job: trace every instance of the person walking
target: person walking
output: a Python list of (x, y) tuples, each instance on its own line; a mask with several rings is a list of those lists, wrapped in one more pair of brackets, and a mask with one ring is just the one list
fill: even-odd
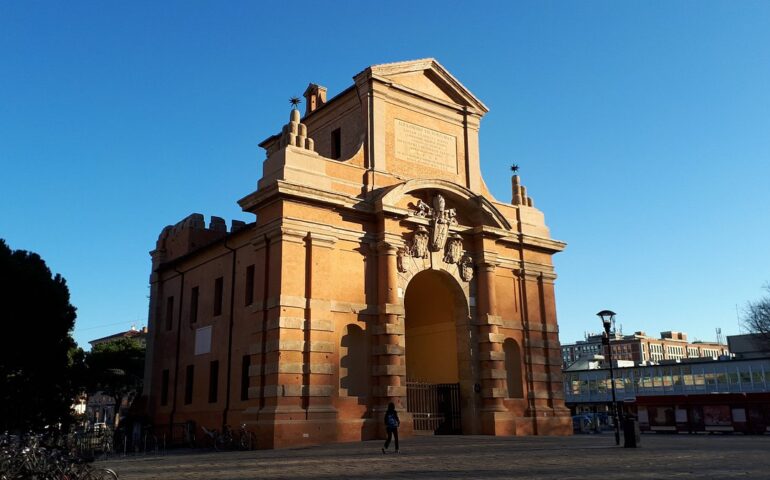
[(381, 453), (386, 454), (392, 438), (394, 440), (395, 452), (399, 454), (398, 428), (400, 425), (400, 421), (393, 402), (390, 402), (384, 417), (384, 421), (387, 433), (387, 438)]

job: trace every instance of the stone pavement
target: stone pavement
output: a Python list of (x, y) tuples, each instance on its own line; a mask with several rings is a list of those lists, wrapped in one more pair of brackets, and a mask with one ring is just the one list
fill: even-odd
[(280, 450), (243, 452), (171, 451), (164, 456), (113, 458), (97, 464), (114, 469), (122, 480), (173, 479), (292, 479), (301, 478), (324, 479), (352, 478), (367, 479), (445, 479), (449, 478), (486, 479), (505, 478), (528, 479), (635, 479), (705, 478), (712, 479), (770, 479), (770, 436), (708, 435), (643, 435), (641, 448), (631, 449), (616, 447), (611, 432), (598, 435), (578, 435), (570, 437), (509, 437), (453, 436), (415, 437), (402, 440), (402, 453), (383, 455), (380, 451), (382, 441), (372, 441)]

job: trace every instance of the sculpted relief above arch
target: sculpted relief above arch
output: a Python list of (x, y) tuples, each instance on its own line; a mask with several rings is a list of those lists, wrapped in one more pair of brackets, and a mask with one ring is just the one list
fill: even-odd
[(399, 287), (404, 291), (411, 278), (424, 270), (431, 269), (443, 271), (453, 276), (466, 295), (466, 299), (470, 299), (470, 283), (473, 277), (473, 262), (469, 253), (464, 250), (462, 237), (459, 233), (450, 231), (450, 227), (458, 227), (456, 208), (449, 208), (443, 195), (436, 193), (430, 198), (430, 204), (419, 198), (416, 203), (409, 203), (413, 207), (409, 211), (410, 216), (423, 222), (427, 220), (427, 227), (419, 222), (413, 230), (406, 232), (404, 246), (397, 251), (397, 264), (399, 275)]
[(473, 239), (469, 234), (477, 227), (489, 227), (502, 230), (510, 230), (510, 223), (487, 199), (457, 184), (437, 179), (413, 179), (385, 189), (375, 201), (377, 210), (388, 216), (400, 218), (400, 225), (406, 228), (399, 232), (386, 232), (401, 238), (397, 252), (398, 287), (404, 292), (413, 275), (429, 269), (443, 271), (454, 277), (469, 301), (471, 292), (475, 289)]

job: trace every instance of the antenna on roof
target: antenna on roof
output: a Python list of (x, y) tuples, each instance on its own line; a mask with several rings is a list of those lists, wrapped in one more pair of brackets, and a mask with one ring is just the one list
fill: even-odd
[(717, 327), (716, 330), (716, 340), (718, 344), (723, 344), (723, 338), (722, 331), (720, 327)]

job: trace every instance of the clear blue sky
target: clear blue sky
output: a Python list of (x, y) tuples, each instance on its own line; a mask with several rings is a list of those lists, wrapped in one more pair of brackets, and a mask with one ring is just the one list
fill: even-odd
[(714, 339), (716, 326), (726, 334), (739, 333), (735, 307), (760, 296), (770, 274), (770, 2), (647, 1), (481, 2), (306, 2), (58, 2), (3, 1), (0, 7), (0, 235), (14, 248), (35, 251), (67, 279), (78, 314), (75, 338), (80, 343), (146, 322), (150, 252), (161, 229), (193, 212), (247, 220), (235, 201), (255, 189), (265, 153), (256, 145), (287, 122), (289, 96), (300, 95), (310, 81), (327, 86), (332, 96), (351, 84), (353, 75), (372, 64), (434, 56), (492, 109), (481, 123), (482, 170), (493, 194), (501, 201), (510, 201), (509, 164), (519, 163), (523, 180), (557, 238), (568, 243), (568, 249), (556, 257), (558, 315), (563, 343), (600, 329), (596, 311), (614, 309), (625, 332), (680, 330), (700, 339)]

